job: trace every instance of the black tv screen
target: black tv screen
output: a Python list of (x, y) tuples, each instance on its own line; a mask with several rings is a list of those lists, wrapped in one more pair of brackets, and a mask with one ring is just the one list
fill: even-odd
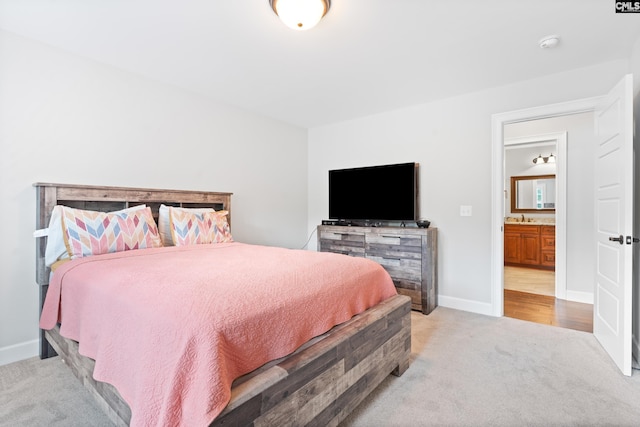
[(417, 163), (404, 163), (398, 164), (335, 170), (329, 170), (329, 218), (338, 220), (393, 221), (414, 221), (418, 218), (417, 185)]

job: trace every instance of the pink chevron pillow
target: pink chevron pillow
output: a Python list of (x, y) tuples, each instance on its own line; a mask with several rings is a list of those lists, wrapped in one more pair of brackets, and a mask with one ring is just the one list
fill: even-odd
[[(170, 206), (165, 205), (161, 204), (159, 208), (158, 214), (158, 228), (163, 245), (164, 246), (173, 246), (174, 244), (172, 236), (171, 228), (170, 224), (169, 211)], [(216, 211), (212, 208), (191, 208), (173, 207), (173, 209), (182, 210), (199, 213), (204, 212), (212, 212)]]
[(162, 245), (156, 225), (149, 207), (142, 209), (108, 213), (76, 209), (62, 206), (62, 223), (65, 245), (71, 259), (94, 255), (137, 249), (161, 247)]
[(169, 207), (169, 215), (171, 234), (173, 242), (176, 246), (198, 244), (223, 243), (233, 241), (230, 231), (227, 219), (228, 211), (218, 211), (212, 212), (202, 211), (200, 212)]

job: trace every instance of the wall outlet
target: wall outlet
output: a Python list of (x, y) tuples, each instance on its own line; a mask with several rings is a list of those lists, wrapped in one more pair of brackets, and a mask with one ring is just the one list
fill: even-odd
[(461, 205), (460, 208), (460, 216), (472, 216), (472, 206), (468, 205)]

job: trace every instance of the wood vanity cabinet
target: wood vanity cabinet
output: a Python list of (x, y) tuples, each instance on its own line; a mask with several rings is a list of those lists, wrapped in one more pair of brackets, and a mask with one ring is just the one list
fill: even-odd
[(511, 224), (506, 223), (504, 226), (504, 265), (555, 270), (555, 226), (551, 225), (533, 225)]
[(412, 300), (412, 308), (428, 315), (437, 305), (437, 228), (393, 227), (356, 227), (321, 225), (317, 228), (318, 242), (318, 251), (339, 253), (359, 257), (365, 257), (377, 262), (389, 273), (399, 294), (408, 295)]
[(540, 232), (541, 254), (540, 264), (545, 267), (549, 267), (555, 269), (555, 226), (540, 226)]

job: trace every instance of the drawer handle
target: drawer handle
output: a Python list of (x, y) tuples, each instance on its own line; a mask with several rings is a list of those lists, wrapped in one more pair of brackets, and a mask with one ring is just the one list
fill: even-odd
[(401, 258), (396, 258), (380, 257), (385, 260), (397, 261), (401, 261)]
[(348, 233), (332, 233), (333, 236), (341, 237), (348, 236), (352, 236), (352, 234)]
[(381, 235), (381, 237), (386, 238), (395, 238), (400, 239), (401, 237), (402, 236), (388, 235)]

